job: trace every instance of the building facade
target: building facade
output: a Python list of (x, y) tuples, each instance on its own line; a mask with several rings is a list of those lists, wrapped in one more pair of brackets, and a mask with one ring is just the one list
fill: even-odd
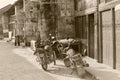
[(28, 43), (32, 40), (35, 40), (37, 30), (38, 24), (38, 18), (37, 3), (35, 2), (30, 1), (32, 0), (19, 0), (17, 1), (16, 1), (14, 5), (15, 5), (15, 9), (16, 23), (16, 37), (18, 35), (22, 37), (23, 38), (25, 38)]
[(44, 0), (39, 0), (40, 9), (39, 12), (39, 28), (42, 40), (43, 39), (47, 39), (49, 34), (53, 34), (54, 35), (59, 39), (65, 38), (67, 37), (71, 37), (71, 38), (75, 37), (74, 26), (74, 0), (70, 1), (72, 0), (49, 0), (50, 1)]
[(40, 34), (41, 39), (45, 40), (48, 39), (49, 35), (49, 34), (53, 34), (55, 36), (59, 39), (69, 37), (73, 38), (75, 37), (74, 24), (75, 20), (74, 19), (74, 0), (60, 0), (48, 0), (50, 1), (44, 0), (36, 0), (38, 1), (30, 0), (19, 0), (13, 5), (15, 5), (15, 9), (16, 23), (16, 35), (20, 35), (26, 37), (28, 40), (29, 41), (33, 39), (34, 41), (37, 34), (37, 33), (41, 33)]
[(33, 40), (37, 39), (36, 38), (36, 32), (39, 31), (38, 28), (38, 3), (30, 1), (31, 0), (23, 0), (24, 8), (25, 18), (25, 22), (24, 26), (25, 30), (25, 35), (28, 39), (28, 41)]
[(35, 38), (38, 31), (40, 34), (41, 39), (44, 40), (48, 39), (49, 35), (50, 34), (54, 34), (58, 39), (67, 38), (65, 37), (77, 38), (81, 39), (83, 45), (80, 46), (81, 50), (80, 49), (81, 53), (83, 49), (87, 47), (87, 55), (92, 58), (96, 59), (99, 62), (106, 64), (115, 69), (116, 69), (120, 70), (120, 56), (119, 52), (120, 48), (120, 41), (119, 43), (120, 37), (120, 9), (120, 1), (118, 0), (55, 0), (48, 0), (50, 1), (44, 0), (38, 0), (38, 2), (33, 1), (29, 0), (19, 0), (14, 4), (15, 8), (9, 6), (3, 10), (6, 10), (4, 11), (0, 11), (3, 14), (0, 14), (0, 29), (4, 28), (3, 29), (3, 33), (1, 30), (1, 34), (4, 33), (11, 31), (15, 33), (14, 35), (20, 35), (26, 37), (29, 41)]
[[(10, 17), (14, 15), (14, 6), (11, 5), (8, 5), (2, 8), (2, 9), (0, 9), (0, 25), (1, 25), (1, 34), (3, 34), (3, 38), (9, 38), (10, 39), (12, 38), (14, 30), (13, 30), (14, 29), (14, 19), (12, 19), (12, 17)], [(2, 35), (1, 36), (2, 36)]]
[(3, 30), (1, 17), (0, 18), (0, 39), (3, 39)]
[(85, 49), (83, 48), (87, 47), (87, 51), (89, 56), (93, 58), (97, 58), (97, 23), (96, 16), (97, 4), (97, 0), (75, 0), (75, 25), (76, 37), (82, 40), (82, 43), (85, 44), (81, 46), (81, 49)]
[(75, 1), (76, 3), (76, 22), (76, 37), (80, 38), (81, 39), (85, 39), (86, 41), (88, 53), (88, 57), (89, 56), (97, 60), (102, 63), (106, 64), (114, 68), (115, 69), (120, 69), (120, 63), (119, 56), (120, 58), (119, 51), (119, 30), (120, 32), (119, 27), (120, 18), (119, 20), (120, 13), (119, 15), (120, 9), (120, 1), (118, 0), (84, 0), (77, 0)]
[(15, 28), (15, 33), (16, 35), (14, 36), (22, 36), (20, 37), (24, 36), (24, 30), (23, 32), (24, 26), (24, 17), (23, 4), (23, 0), (19, 0), (14, 4), (15, 8), (15, 15), (16, 19)]
[(120, 13), (120, 6), (119, 8), (120, 1), (118, 0), (100, 0), (99, 5), (99, 18), (100, 16), (99, 20), (100, 19), (99, 23), (100, 21), (99, 27), (100, 25), (99, 30), (100, 30), (99, 33), (100, 34), (101, 52), (100, 54), (102, 55), (101, 58), (102, 62), (114, 68), (119, 69), (120, 69), (119, 64), (120, 66), (120, 62), (119, 57), (120, 57), (119, 52), (119, 27), (120, 27), (119, 25), (120, 21), (119, 16), (120, 16), (119, 11)]

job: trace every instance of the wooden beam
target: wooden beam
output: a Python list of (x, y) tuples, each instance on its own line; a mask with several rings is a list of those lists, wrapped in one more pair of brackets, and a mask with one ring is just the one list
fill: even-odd
[(112, 33), (113, 37), (113, 68), (116, 69), (116, 36), (115, 23), (115, 13), (114, 8), (111, 9), (112, 15), (112, 31), (113, 35)]
[(99, 49), (100, 51), (99, 47), (100, 49), (99, 42), (99, 28), (100, 24), (99, 26), (100, 21), (99, 23), (100, 19), (98, 18), (100, 18), (99, 13), (100, 15), (99, 10), (99, 6), (100, 0), (97, 0), (96, 13), (97, 20), (96, 18), (97, 22), (97, 60), (99, 63)]
[(93, 8), (85, 9), (87, 10), (77, 11), (75, 12), (75, 16), (80, 16), (92, 14), (96, 12), (96, 7), (91, 7)]
[(88, 20), (89, 16), (87, 14), (86, 17), (86, 21), (87, 33), (87, 56), (89, 56), (89, 18)]
[(104, 11), (112, 8), (119, 4), (120, 4), (120, 1), (118, 0), (112, 0), (112, 1), (105, 3), (99, 4), (99, 11)]
[(99, 12), (99, 62), (102, 63), (103, 63), (103, 37), (102, 34), (103, 36), (102, 29), (102, 12)]
[(61, 2), (40, 2), (40, 4), (65, 4), (67, 3)]

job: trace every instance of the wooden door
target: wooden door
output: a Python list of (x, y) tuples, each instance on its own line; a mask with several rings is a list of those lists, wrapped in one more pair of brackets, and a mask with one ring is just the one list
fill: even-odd
[(113, 37), (112, 33), (113, 35), (112, 28), (112, 14), (111, 10), (109, 10), (101, 13), (102, 17), (102, 32), (103, 36), (102, 34), (103, 38), (102, 36), (103, 42), (103, 63), (104, 63), (112, 67), (113, 67)]
[(88, 27), (89, 31), (89, 35), (88, 33), (89, 37), (89, 56), (92, 58), (94, 58), (94, 14), (90, 14), (92, 15), (89, 15), (89, 29)]
[(116, 10), (115, 13), (115, 17), (116, 21), (115, 19), (116, 23), (115, 21), (116, 33), (116, 67), (119, 71), (120, 69), (120, 10)]

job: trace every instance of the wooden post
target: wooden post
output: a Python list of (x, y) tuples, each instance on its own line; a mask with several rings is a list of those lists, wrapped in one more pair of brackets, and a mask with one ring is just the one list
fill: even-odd
[(102, 12), (99, 12), (99, 62), (102, 63), (103, 63), (103, 41), (102, 34), (103, 36), (102, 31)]
[(89, 57), (89, 19), (87, 18), (89, 18), (87, 14), (86, 17), (86, 21), (87, 33), (87, 54)]
[(113, 68), (116, 69), (116, 36), (115, 23), (115, 13), (114, 8), (111, 9), (112, 15), (112, 31), (113, 35), (112, 33), (113, 37)]
[(100, 51), (99, 46), (99, 0), (95, 0), (97, 1), (97, 7), (96, 14), (97, 20), (96, 18), (97, 22), (97, 60), (99, 63), (99, 49)]
[(99, 0), (95, 0), (97, 1), (97, 11), (96, 9), (97, 17), (97, 49), (98, 57), (97, 55), (98, 61), (99, 63), (103, 63), (103, 47), (102, 43), (103, 45), (102, 36), (102, 16), (100, 11), (99, 10), (99, 5), (100, 1)]

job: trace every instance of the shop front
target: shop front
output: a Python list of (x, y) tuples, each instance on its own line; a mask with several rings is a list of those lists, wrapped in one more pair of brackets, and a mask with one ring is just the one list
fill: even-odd
[(112, 28), (113, 30), (112, 26), (113, 28), (112, 23), (112, 11), (110, 10), (105, 11), (101, 12), (101, 19), (102, 23), (101, 21), (102, 29), (102, 43), (103, 47), (102, 45), (103, 50), (102, 48), (103, 52), (102, 50), (103, 54), (102, 52), (103, 56), (103, 63), (108, 65), (112, 67), (113, 67), (113, 32)]
[(115, 20), (116, 34), (116, 69), (120, 70), (120, 5), (117, 5), (115, 8)]

